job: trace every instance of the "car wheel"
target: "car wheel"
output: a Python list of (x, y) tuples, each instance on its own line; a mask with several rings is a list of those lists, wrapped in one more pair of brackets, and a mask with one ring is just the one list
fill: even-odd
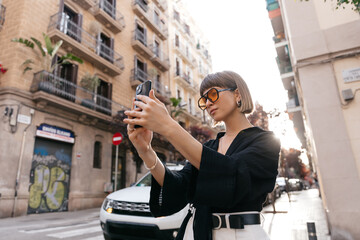
[(116, 238), (112, 238), (109, 236), (105, 234), (102, 235), (104, 235), (104, 239), (107, 240), (121, 240), (123, 239)]

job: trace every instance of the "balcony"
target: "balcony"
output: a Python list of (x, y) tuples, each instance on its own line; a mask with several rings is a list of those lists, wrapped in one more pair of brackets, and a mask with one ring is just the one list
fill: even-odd
[(135, 30), (134, 32), (133, 30), (132, 46), (135, 50), (143, 56), (147, 58), (151, 58), (154, 55), (151, 49), (152, 48), (149, 48), (147, 43), (146, 36), (141, 31), (137, 30)]
[(122, 31), (125, 27), (125, 24), (124, 17), (120, 12), (116, 10), (116, 7), (111, 4), (107, 1), (103, 0), (100, 0), (98, 4), (95, 6), (94, 11), (94, 15), (96, 19), (108, 28), (114, 33), (118, 33)]
[(175, 81), (177, 81), (182, 87), (189, 88), (189, 89), (193, 87), (192, 78), (191, 80), (190, 76), (176, 69), (175, 70)]
[(165, 12), (167, 8), (167, 4), (166, 0), (153, 0), (153, 1), (156, 5), (161, 11)]
[(132, 87), (135, 87), (140, 84), (148, 80), (149, 79), (148, 74), (144, 71), (138, 68), (133, 68), (131, 72), (130, 82)]
[(294, 98), (290, 98), (288, 102), (286, 104), (288, 113), (289, 112), (290, 114), (290, 112), (294, 112), (301, 111), (301, 107), (300, 105), (297, 97), (292, 97)]
[(144, 0), (134, 0), (132, 6), (133, 10), (137, 16), (147, 24), (155, 33), (160, 39), (165, 40), (168, 38), (168, 32), (166, 24), (161, 20), (160, 21), (160, 17), (156, 15), (152, 9), (149, 9), (148, 5), (144, 3)]
[(96, 4), (95, 0), (74, 0), (72, 1), (76, 3), (84, 9), (87, 10), (94, 6)]
[(178, 42), (177, 43), (175, 39), (174, 43), (175, 49), (182, 58), (190, 65), (194, 68), (196, 66), (196, 62), (193, 62), (194, 59), (192, 57), (188, 48), (187, 50), (186, 47), (182, 44)]
[(276, 59), (281, 77), (283, 82), (284, 88), (287, 90), (291, 89), (291, 82), (294, 78), (295, 75), (293, 71), (291, 63), (289, 59), (285, 60), (280, 60), (280, 59), (278, 56)]
[(40, 71), (42, 72), (35, 73), (30, 90), (33, 94), (33, 100), (37, 103), (38, 107), (43, 107), (44, 109), (47, 105), (51, 105), (81, 115), (83, 119), (87, 116), (108, 121), (111, 121), (111, 116), (115, 116), (119, 111), (126, 110), (126, 107), (100, 95), (96, 94), (81, 87), (67, 80), (45, 71)]
[(164, 85), (159, 81), (155, 79), (156, 80), (152, 80), (153, 82), (153, 88), (155, 91), (157, 98), (161, 99), (160, 100), (166, 104), (170, 104), (170, 92), (167, 86)]
[(1, 31), (5, 21), (5, 17), (6, 7), (0, 4), (0, 31)]
[(50, 19), (50, 23), (48, 27), (48, 36), (54, 41), (62, 40), (63, 44), (62, 47), (68, 51), (89, 62), (95, 64), (93, 65), (108, 75), (113, 77), (121, 74), (124, 69), (123, 57), (107, 46), (97, 40), (97, 38), (92, 35), (73, 22), (67, 19), (63, 13), (54, 14)]
[(155, 66), (157, 66), (160, 70), (164, 72), (169, 70), (170, 66), (170, 62), (168, 56), (159, 49), (160, 48), (153, 45), (150, 45), (150, 50), (151, 48), (154, 55), (151, 59), (151, 60)]

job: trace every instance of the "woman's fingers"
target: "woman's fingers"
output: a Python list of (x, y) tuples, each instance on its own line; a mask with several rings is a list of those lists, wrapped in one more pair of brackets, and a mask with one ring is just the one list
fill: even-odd
[(155, 101), (155, 102), (160, 103), (162, 102), (160, 100), (156, 98), (155, 93), (156, 92), (152, 89), (149, 94), (149, 97)]

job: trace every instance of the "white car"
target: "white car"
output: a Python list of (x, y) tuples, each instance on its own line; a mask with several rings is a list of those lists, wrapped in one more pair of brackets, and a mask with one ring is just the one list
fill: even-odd
[[(103, 232), (105, 240), (123, 239), (121, 240), (154, 239), (173, 239), (175, 238), (183, 220), (188, 212), (188, 206), (176, 213), (170, 216), (154, 218), (152, 215), (149, 208), (151, 177), (150, 171), (136, 183), (130, 187), (122, 189), (108, 195), (104, 201), (100, 211), (100, 222)], [(180, 170), (184, 167), (181, 165), (166, 165), (171, 170)]]

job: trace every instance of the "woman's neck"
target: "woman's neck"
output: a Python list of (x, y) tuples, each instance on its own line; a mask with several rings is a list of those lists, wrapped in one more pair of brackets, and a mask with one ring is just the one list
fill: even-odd
[(224, 121), (226, 127), (226, 131), (225, 135), (230, 137), (234, 137), (235, 136), (241, 131), (247, 128), (253, 127), (253, 126), (248, 120), (245, 115), (245, 114), (238, 112), (236, 112), (230, 117)]

